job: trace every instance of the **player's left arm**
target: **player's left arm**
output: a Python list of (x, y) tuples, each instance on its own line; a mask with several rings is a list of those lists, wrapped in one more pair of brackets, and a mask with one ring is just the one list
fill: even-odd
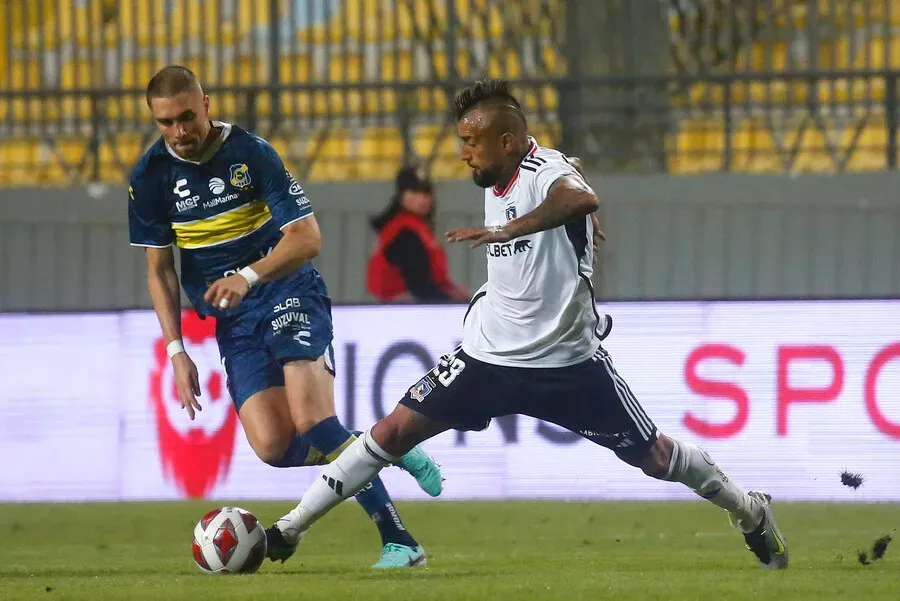
[(594, 192), (580, 176), (568, 175), (556, 179), (551, 185), (543, 202), (530, 212), (507, 223), (502, 229), (510, 240), (538, 232), (556, 228), (577, 219), (594, 213), (599, 208), (599, 200)]
[(283, 236), (268, 255), (232, 275), (214, 282), (205, 295), (206, 300), (216, 307), (227, 298), (227, 308), (234, 308), (252, 287), (260, 283), (279, 279), (293, 272), (318, 255), (321, 248), (321, 234), (310, 203), (303, 189), (289, 173), (275, 150), (267, 142), (259, 140), (259, 153), (251, 167), (261, 181), (262, 191), (273, 219), (280, 226)]
[(276, 280), (287, 275), (300, 268), (307, 262), (317, 257), (321, 249), (321, 233), (314, 215), (310, 213), (307, 217), (290, 223), (282, 227), (283, 237), (276, 245), (270, 254), (254, 263), (250, 266), (258, 275), (261, 282)]

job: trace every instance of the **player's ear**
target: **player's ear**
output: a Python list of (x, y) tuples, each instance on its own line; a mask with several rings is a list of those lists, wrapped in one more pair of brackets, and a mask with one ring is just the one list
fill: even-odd
[(514, 149), (515, 135), (509, 132), (507, 132), (502, 134), (500, 139), (502, 151), (506, 154), (511, 153)]
[(203, 101), (203, 105), (206, 112), (209, 113), (210, 101), (210, 99), (208, 95), (204, 95)]

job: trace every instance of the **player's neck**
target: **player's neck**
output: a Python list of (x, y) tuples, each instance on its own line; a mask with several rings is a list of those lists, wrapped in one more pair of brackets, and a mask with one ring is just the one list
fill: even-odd
[(507, 168), (505, 168), (498, 179), (498, 182), (496, 186), (498, 189), (505, 190), (518, 171), (521, 163), (531, 150), (530, 143), (526, 143), (522, 150), (511, 157), (516, 161), (510, 164)]
[(196, 154), (198, 158), (203, 156), (209, 148), (221, 134), (222, 128), (214, 125), (210, 121), (210, 128), (204, 140), (201, 144)]

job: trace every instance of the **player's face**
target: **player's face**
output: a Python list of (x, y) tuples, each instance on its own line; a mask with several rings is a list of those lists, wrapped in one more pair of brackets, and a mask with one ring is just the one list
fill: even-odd
[(197, 90), (180, 93), (169, 97), (152, 98), (150, 108), (161, 134), (169, 145), (180, 157), (190, 160), (198, 158), (210, 129), (209, 118), (209, 97)]
[(460, 157), (472, 170), (472, 177), (477, 186), (488, 188), (497, 184), (503, 171), (505, 155), (503, 145), (503, 137), (494, 134), (490, 129), (489, 115), (482, 111), (476, 109), (467, 114), (458, 123), (458, 133), (461, 143)]

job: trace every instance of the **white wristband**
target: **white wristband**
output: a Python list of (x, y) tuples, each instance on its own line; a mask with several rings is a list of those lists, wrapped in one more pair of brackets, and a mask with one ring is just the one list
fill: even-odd
[(237, 274), (241, 275), (247, 282), (250, 288), (252, 288), (259, 283), (260, 279), (259, 275), (250, 267), (248, 266), (237, 271)]
[(166, 348), (169, 358), (173, 358), (177, 354), (185, 352), (185, 348), (181, 339), (177, 339), (172, 341), (168, 344)]

